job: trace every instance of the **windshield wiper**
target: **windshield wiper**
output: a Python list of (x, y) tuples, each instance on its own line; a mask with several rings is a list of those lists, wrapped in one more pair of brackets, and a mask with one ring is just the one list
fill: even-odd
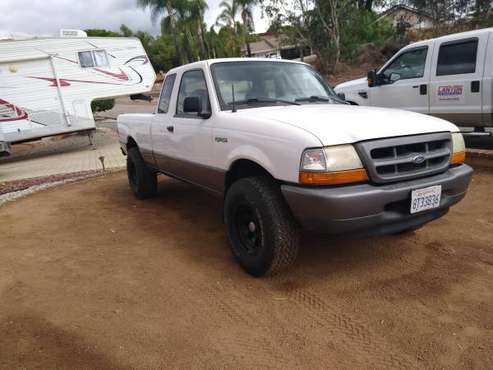
[(335, 99), (328, 97), (317, 96), (313, 95), (313, 96), (298, 98), (294, 100), (297, 102), (328, 102), (332, 99), (335, 100)]
[(280, 103), (292, 105), (299, 105), (301, 104), (295, 101), (286, 100), (273, 98), (249, 98), (249, 99), (241, 101), (237, 101), (236, 104), (251, 104), (258, 103), (262, 104), (263, 103)]

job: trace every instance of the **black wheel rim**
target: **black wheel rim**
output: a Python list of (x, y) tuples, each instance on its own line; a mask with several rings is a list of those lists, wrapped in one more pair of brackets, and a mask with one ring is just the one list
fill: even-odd
[(235, 226), (239, 240), (244, 252), (245, 252), (249, 255), (257, 255), (260, 249), (261, 243), (261, 230), (259, 222), (255, 212), (249, 205), (241, 204), (236, 209), (234, 220), (235, 220)]

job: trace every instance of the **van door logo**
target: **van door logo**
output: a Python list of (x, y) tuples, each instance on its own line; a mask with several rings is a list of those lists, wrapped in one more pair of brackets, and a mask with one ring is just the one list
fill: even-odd
[(446, 86), (439, 86), (437, 92), (437, 97), (438, 101), (445, 102), (458, 102), (462, 101), (464, 96), (463, 94), (464, 90), (464, 86), (462, 85), (448, 85)]

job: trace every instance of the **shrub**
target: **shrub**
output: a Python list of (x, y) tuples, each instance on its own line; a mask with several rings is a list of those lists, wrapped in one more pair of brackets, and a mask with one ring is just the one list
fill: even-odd
[(115, 99), (106, 99), (102, 100), (96, 100), (91, 103), (91, 106), (93, 113), (106, 111), (110, 110), (114, 107), (115, 103)]

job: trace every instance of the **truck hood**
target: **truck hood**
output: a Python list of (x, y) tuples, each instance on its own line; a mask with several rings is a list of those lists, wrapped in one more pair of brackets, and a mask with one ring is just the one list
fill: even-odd
[(261, 120), (266, 119), (298, 127), (313, 134), (321, 141), (322, 145), (333, 145), (346, 144), (373, 139), (439, 132), (451, 132), (458, 131), (457, 127), (450, 122), (430, 116), (402, 110), (334, 104), (314, 104), (312, 105), (265, 107), (261, 108), (240, 110), (235, 114), (245, 115), (245, 120), (252, 119)]
[(368, 88), (368, 85), (367, 78), (361, 78), (359, 79), (351, 80), (337, 85), (334, 89), (337, 93), (353, 90), (357, 89), (361, 89)]

